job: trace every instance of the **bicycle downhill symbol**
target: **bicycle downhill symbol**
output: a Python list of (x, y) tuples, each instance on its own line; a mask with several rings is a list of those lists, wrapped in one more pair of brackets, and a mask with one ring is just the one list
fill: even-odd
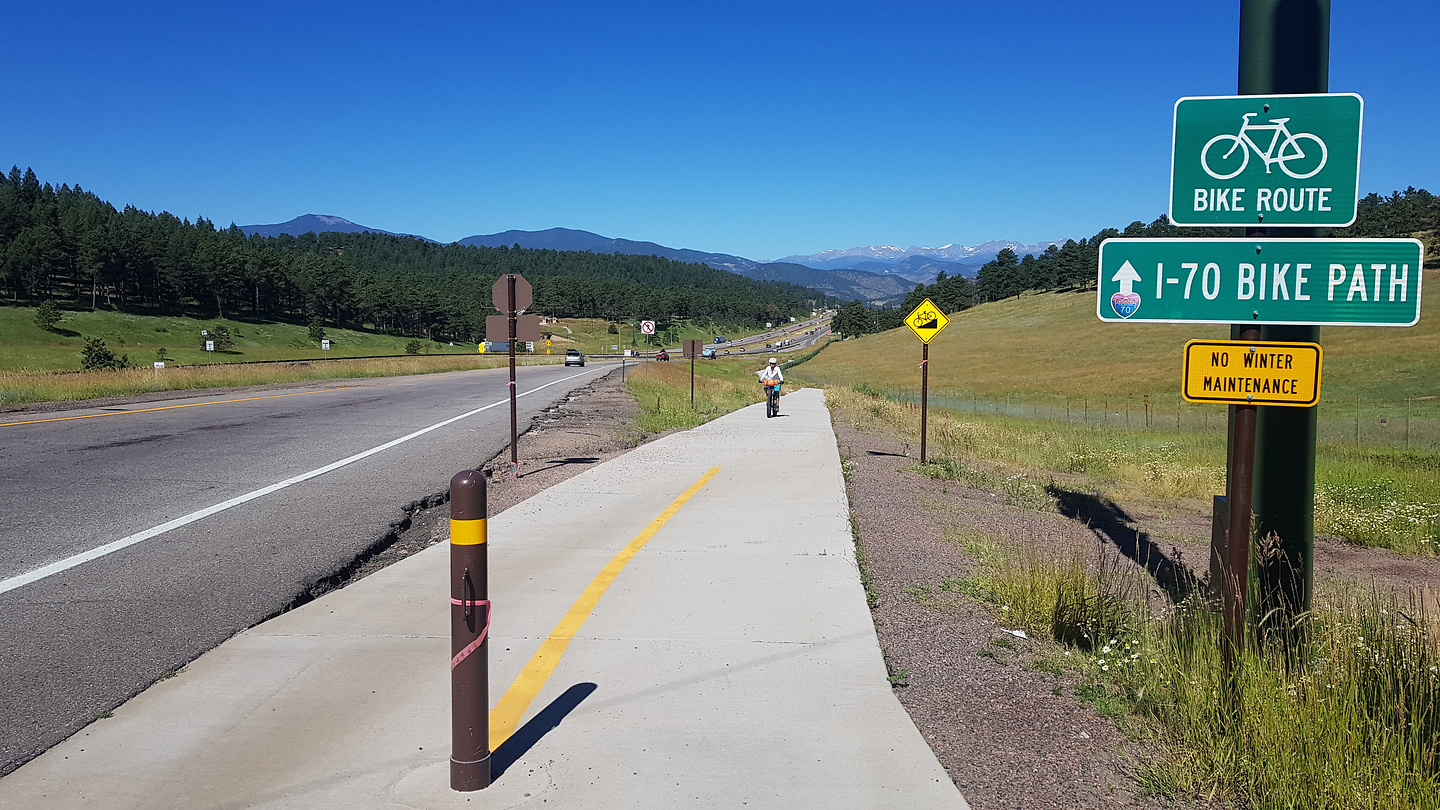
[[(1322, 139), (1311, 133), (1291, 133), (1287, 126), (1288, 118), (1274, 118), (1267, 124), (1255, 124), (1250, 120), (1258, 114), (1252, 112), (1243, 114), (1242, 125), (1238, 134), (1221, 134), (1210, 139), (1201, 151), (1201, 166), (1212, 178), (1226, 180), (1241, 174), (1248, 165), (1251, 150), (1264, 161), (1266, 172), (1270, 174), (1273, 165), (1279, 164), (1281, 171), (1298, 181), (1314, 176), (1324, 168), (1328, 157), (1327, 147)], [(1262, 150), (1250, 134), (1267, 132), (1272, 134), (1267, 148)], [(1302, 170), (1311, 165), (1318, 154), (1318, 161), (1307, 171), (1296, 171), (1288, 164), (1297, 163)], [(1221, 170), (1212, 168), (1212, 163)]]

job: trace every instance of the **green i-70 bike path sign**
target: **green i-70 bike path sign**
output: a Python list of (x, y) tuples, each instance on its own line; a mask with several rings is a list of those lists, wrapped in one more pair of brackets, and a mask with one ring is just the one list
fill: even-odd
[(1418, 239), (1108, 239), (1100, 246), (1097, 315), (1103, 321), (1398, 326), (1412, 326), (1419, 320), (1423, 247)]
[(1355, 222), (1363, 109), (1363, 99), (1356, 94), (1184, 97), (1175, 103), (1170, 218), (1177, 225), (1204, 226), (1346, 226)]

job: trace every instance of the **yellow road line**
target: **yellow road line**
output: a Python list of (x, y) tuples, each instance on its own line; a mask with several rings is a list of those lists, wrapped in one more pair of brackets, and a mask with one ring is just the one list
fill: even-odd
[(331, 391), (348, 390), (351, 386), (315, 391), (308, 391), (225, 400), (148, 408), (128, 411), (117, 411), (7, 423), (0, 423), (0, 428), (14, 426), (100, 417), (159, 411), (258, 400), (331, 392)]
[(630, 560), (683, 505), (720, 471), (721, 467), (714, 467), (682, 494), (610, 561), (592, 581), (529, 661), (490, 714), (489, 721), (490, 749), (495, 750), (514, 733), (529, 706), (552, 673), (570, 642), (612, 582)]

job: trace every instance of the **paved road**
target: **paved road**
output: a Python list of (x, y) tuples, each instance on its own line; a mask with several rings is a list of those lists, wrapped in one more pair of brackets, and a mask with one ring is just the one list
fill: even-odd
[(486, 547), (493, 614), (487, 648), (495, 785), (465, 794), (449, 789), (451, 737), (449, 548), (438, 545), (235, 637), (196, 661), (184, 674), (154, 687), (0, 782), (0, 807), (30, 810), (111, 810), (208, 807), (298, 810), (540, 808), (964, 808), (968, 807), (897, 699), (887, 676), (853, 551), (841, 462), (822, 393), (811, 388), (786, 395), (786, 419), (765, 419), (759, 404), (655, 441), (578, 474), (491, 519)]
[[(318, 581), (344, 567), (403, 518), (403, 506), (444, 490), (453, 472), (482, 462), (508, 444), (507, 373), (504, 369), (370, 380), (73, 412), (0, 417), (0, 683), (0, 775), (8, 772), (199, 654), (282, 608)], [(606, 363), (580, 369), (546, 366), (520, 370), (520, 423), (615, 365)], [(130, 541), (170, 522), (251, 495), (253, 499), (28, 583), (25, 574), (118, 541)], [(264, 490), (369, 451), (374, 453), (271, 492)], [(452, 422), (383, 450), (377, 448), (448, 420)]]

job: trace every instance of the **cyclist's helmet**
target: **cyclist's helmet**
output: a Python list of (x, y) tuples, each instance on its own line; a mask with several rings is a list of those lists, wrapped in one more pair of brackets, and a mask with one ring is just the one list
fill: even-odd
[(769, 364), (773, 365), (777, 363), (777, 359), (773, 357), (772, 356), (769, 360)]

